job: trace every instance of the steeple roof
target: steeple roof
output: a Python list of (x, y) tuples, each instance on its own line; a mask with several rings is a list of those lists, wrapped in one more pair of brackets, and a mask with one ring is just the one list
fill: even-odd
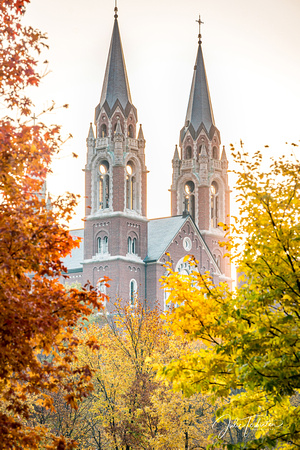
[(88, 135), (88, 139), (93, 139), (95, 138), (92, 124), (91, 122), (90, 125)]
[(111, 42), (108, 57), (104, 80), (99, 106), (102, 107), (106, 101), (111, 110), (114, 106), (118, 99), (124, 111), (128, 103), (132, 103), (124, 56), (122, 46), (118, 24), (117, 15), (115, 17)]
[(207, 79), (204, 62), (201, 43), (199, 40), (197, 56), (194, 71), (186, 118), (186, 123), (191, 124), (196, 132), (202, 123), (203, 123), (208, 133), (212, 125), (215, 125)]
[(140, 140), (144, 140), (144, 136), (142, 126), (142, 124), (140, 124), (138, 135), (138, 139)]
[(173, 160), (179, 160), (178, 146), (176, 145), (175, 144), (175, 149), (174, 153)]
[(227, 161), (227, 154), (226, 156), (225, 146), (223, 146), (221, 158), (222, 161)]
[[(213, 111), (211, 101), (208, 85), (202, 50), (200, 29), (199, 28), (198, 43), (198, 48), (191, 88), (186, 117), (185, 125), (180, 132), (180, 143), (182, 143), (185, 135), (189, 131), (193, 139), (197, 139), (202, 129), (204, 129), (211, 140), (215, 132), (220, 136), (219, 130), (215, 126)], [(199, 16), (199, 26), (202, 23)]]

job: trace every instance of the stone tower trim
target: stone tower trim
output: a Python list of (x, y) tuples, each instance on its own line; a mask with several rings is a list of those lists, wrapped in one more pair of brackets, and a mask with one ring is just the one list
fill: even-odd
[[(143, 296), (145, 288), (144, 265), (143, 261), (147, 255), (147, 220), (146, 216), (147, 200), (146, 186), (147, 170), (145, 163), (145, 141), (141, 125), (137, 134), (137, 111), (132, 102), (118, 22), (118, 16), (115, 12), (113, 30), (100, 100), (95, 110), (95, 132), (91, 123), (87, 139), (87, 160), (85, 168), (85, 204), (84, 256), (83, 269), (85, 279), (95, 286), (104, 275), (108, 275), (112, 279), (108, 294), (112, 299), (111, 308), (115, 299), (119, 298), (128, 299), (134, 283), (138, 292)], [(128, 288), (126, 280), (135, 280)]]
[(176, 145), (172, 163), (173, 172), (171, 190), (171, 216), (180, 215), (187, 209), (198, 228), (225, 276), (230, 277), (230, 265), (227, 259), (222, 259), (225, 251), (218, 243), (224, 240), (223, 229), (218, 225), (220, 222), (229, 224), (230, 204), (230, 191), (228, 183), (228, 162), (224, 147), (221, 154), (221, 137), (215, 123), (202, 50), (201, 36), (199, 31), (198, 47), (184, 127), (180, 130), (179, 149)]

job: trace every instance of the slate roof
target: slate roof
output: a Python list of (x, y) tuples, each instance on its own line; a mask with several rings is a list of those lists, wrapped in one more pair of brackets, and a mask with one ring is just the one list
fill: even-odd
[(148, 222), (148, 254), (146, 258), (145, 257), (145, 262), (156, 261), (161, 257), (163, 253), (172, 241), (174, 237), (179, 231), (189, 216), (185, 217), (179, 216), (172, 216), (172, 217), (153, 219)]
[(82, 238), (79, 249), (77, 247), (72, 250), (71, 255), (66, 256), (62, 261), (64, 266), (68, 269), (68, 273), (77, 272), (83, 271), (82, 270), (82, 264), (84, 257), (84, 243), (83, 239), (84, 235), (84, 229), (79, 229), (75, 230), (71, 230), (69, 234), (75, 238), (79, 237)]
[(192, 82), (190, 95), (186, 117), (186, 121), (189, 121), (197, 131), (202, 122), (208, 132), (214, 123), (214, 119), (210, 96), (207, 79), (204, 62), (201, 43), (199, 44)]
[(128, 103), (132, 103), (124, 56), (121, 41), (117, 18), (115, 18), (111, 42), (109, 52), (105, 74), (101, 97), (99, 106), (102, 107), (106, 101), (111, 110), (118, 99), (124, 111)]
[[(172, 217), (153, 219), (148, 222), (148, 254), (144, 262), (156, 261), (160, 258), (172, 241), (174, 237), (182, 227), (189, 216), (183, 218), (182, 216), (172, 216)], [(76, 230), (71, 230), (70, 233), (73, 237), (78, 237), (82, 238), (79, 248), (73, 248), (71, 255), (66, 256), (62, 261), (66, 268), (67, 267), (69, 273), (82, 271), (82, 264), (84, 257), (84, 243), (83, 239), (84, 233), (84, 229), (78, 229)]]
[[(144, 261), (146, 263), (158, 261), (171, 243), (174, 238), (186, 222), (190, 217), (189, 215), (185, 217), (181, 216), (174, 216), (149, 220), (148, 225), (148, 254)], [(84, 229), (79, 229), (75, 230), (71, 230), (70, 233), (74, 238), (80, 237), (82, 240), (79, 248), (74, 248), (69, 256), (65, 257), (62, 261), (69, 273), (82, 272), (82, 263), (84, 259)], [(213, 259), (210, 249), (207, 246), (203, 240), (203, 242), (207, 251)]]

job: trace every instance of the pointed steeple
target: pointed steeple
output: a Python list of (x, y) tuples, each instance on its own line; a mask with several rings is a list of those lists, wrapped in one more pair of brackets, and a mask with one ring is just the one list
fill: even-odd
[(173, 160), (179, 160), (179, 156), (178, 147), (179, 146), (175, 145), (175, 149), (174, 153)]
[(223, 146), (221, 158), (222, 161), (227, 161), (227, 154), (226, 156), (225, 146)]
[(142, 126), (142, 124), (140, 124), (140, 126), (138, 134), (138, 140), (144, 140), (144, 136)]
[(114, 106), (118, 100), (124, 111), (128, 103), (132, 103), (124, 56), (122, 46), (117, 18), (117, 14), (115, 14), (114, 24), (111, 42), (108, 57), (104, 80), (100, 102), (98, 107), (99, 109), (107, 102), (110, 111)]
[(88, 136), (87, 140), (88, 139), (93, 139), (95, 138), (92, 124), (91, 122), (90, 124)]
[(186, 117), (186, 122), (192, 123), (195, 131), (197, 131), (202, 122), (208, 132), (214, 123), (214, 119), (210, 96), (207, 79), (204, 63), (201, 43), (199, 43), (198, 51), (194, 71), (190, 95)]
[[(201, 39), (201, 35), (199, 31), (198, 50), (194, 70), (186, 117), (185, 126), (181, 131), (181, 138), (182, 140), (188, 128), (195, 139), (200, 131), (200, 126), (204, 126), (208, 134), (210, 133), (212, 125), (214, 129), (216, 129), (208, 84), (202, 50)], [(200, 23), (202, 23), (199, 18)]]

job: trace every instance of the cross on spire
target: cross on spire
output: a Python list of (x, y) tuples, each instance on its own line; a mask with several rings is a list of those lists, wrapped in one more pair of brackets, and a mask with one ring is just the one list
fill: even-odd
[(117, 0), (115, 0), (115, 6), (114, 11), (115, 13), (114, 18), (117, 19), (118, 17), (118, 13)]
[(202, 40), (201, 42), (201, 24), (203, 24), (205, 23), (201, 21), (201, 18), (199, 14), (199, 19), (195, 21), (199, 24), (199, 29), (198, 40), (198, 44), (201, 44)]

